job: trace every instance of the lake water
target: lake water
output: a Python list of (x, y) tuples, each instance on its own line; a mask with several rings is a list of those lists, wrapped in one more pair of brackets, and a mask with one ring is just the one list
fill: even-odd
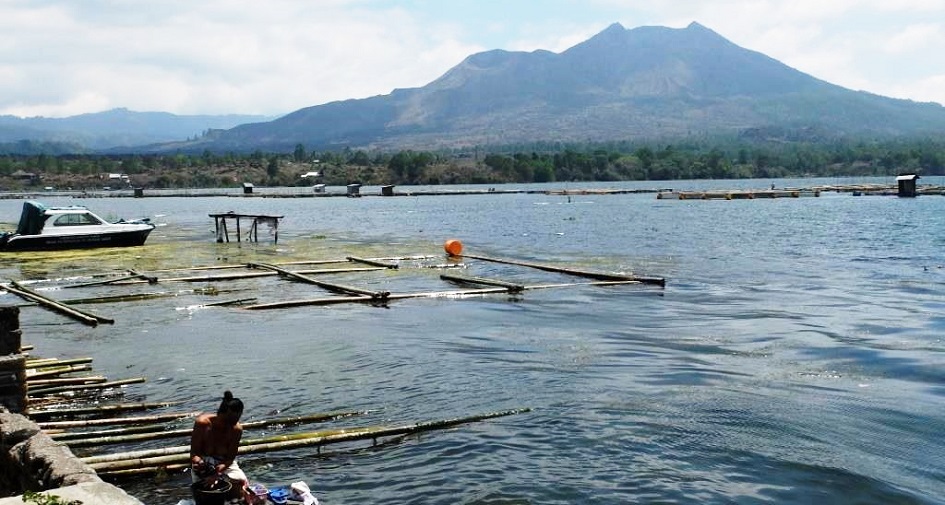
[[(93, 356), (95, 371), (112, 379), (145, 376), (149, 382), (126, 388), (125, 400), (185, 402), (165, 411), (214, 410), (224, 389), (230, 389), (247, 404), (244, 420), (350, 409), (375, 409), (368, 415), (304, 429), (405, 424), (529, 406), (530, 412), (406, 438), (372, 448), (369, 442), (246, 456), (239, 461), (252, 480), (274, 486), (304, 479), (324, 504), (529, 504), (728, 503), (945, 504), (945, 196), (902, 198), (823, 193), (820, 197), (721, 201), (657, 200), (654, 194), (564, 196), (526, 195), (333, 198), (51, 198), (46, 204), (83, 204), (106, 217), (150, 217), (160, 225), (143, 248), (1, 256), (0, 278), (37, 280), (34, 290), (91, 280), (93, 274), (133, 268), (165, 278), (182, 275), (159, 269), (236, 263), (420, 255), (434, 258), (401, 261), (401, 269), (322, 276), (325, 281), (396, 292), (437, 291), (458, 288), (439, 279), (445, 239), (461, 239), (467, 253), (586, 269), (666, 278), (666, 289), (646, 286), (580, 286), (476, 297), (402, 300), (383, 307), (354, 304), (258, 311), (200, 304), (253, 296), (259, 303), (329, 296), (321, 288), (274, 278), (44, 291), (58, 299), (137, 292), (172, 292), (178, 295), (146, 301), (81, 306), (117, 321), (91, 329), (32, 306), (21, 309), (24, 338), (40, 356)], [(210, 213), (231, 211), (283, 215), (278, 242), (216, 244)], [(534, 284), (581, 281), (575, 277), (469, 259), (451, 272)], [(120, 481), (122, 487), (149, 504), (174, 503), (187, 496), (187, 475), (160, 482), (144, 479)], [(765, 181), (674, 181), (669, 187), (686, 189), (814, 185), (838, 180)], [(548, 188), (657, 188), (666, 183), (572, 184)], [(14, 224), (22, 202), (0, 199), (0, 218)], [(223, 292), (213, 296), (191, 292), (209, 285)], [(0, 303), (19, 303), (13, 296), (0, 294)], [(181, 441), (152, 443), (145, 448), (185, 443)]]

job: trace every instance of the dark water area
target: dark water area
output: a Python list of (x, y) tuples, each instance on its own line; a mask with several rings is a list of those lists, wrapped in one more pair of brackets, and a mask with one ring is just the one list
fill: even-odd
[[(530, 412), (393, 440), (242, 456), (239, 462), (251, 479), (273, 487), (304, 479), (322, 503), (509, 504), (726, 503), (945, 504), (945, 196), (904, 198), (825, 193), (818, 197), (763, 200), (658, 201), (653, 194), (552, 196), (538, 194), (371, 198), (147, 198), (51, 199), (47, 204), (84, 204), (105, 217), (151, 217), (159, 226), (143, 248), (0, 256), (0, 278), (38, 281), (30, 285), (57, 299), (172, 290), (177, 296), (144, 301), (81, 306), (116, 319), (116, 324), (88, 328), (33, 306), (21, 309), (24, 338), (40, 356), (93, 356), (95, 372), (117, 379), (143, 375), (149, 382), (125, 388), (125, 400), (185, 402), (165, 411), (214, 410), (224, 389), (230, 389), (248, 406), (243, 420), (351, 409), (373, 409), (370, 414), (300, 430), (404, 424), (531, 406)], [(399, 293), (457, 289), (440, 279), (444, 240), (461, 239), (468, 253), (578, 268), (667, 278), (667, 286), (580, 286), (498, 295), (401, 300), (383, 307), (353, 304), (256, 311), (202, 304), (253, 296), (259, 303), (330, 296), (318, 287), (269, 277), (236, 281), (56, 289), (98, 273), (240, 263), (419, 255), (435, 257), (401, 261), (401, 269), (323, 276), (325, 281)], [(284, 215), (277, 242), (215, 244), (210, 213), (231, 211)], [(447, 272), (540, 284), (578, 281), (571, 276), (467, 259)], [(168, 480), (128, 479), (117, 483), (148, 504), (173, 504), (187, 496), (188, 475), (172, 475)], [(674, 182), (677, 189), (814, 185), (817, 181)], [(0, 199), (0, 220), (15, 223), (22, 202)], [(110, 452), (188, 443), (180, 440), (108, 447)], [(600, 184), (596, 187), (655, 188), (652, 183)], [(207, 286), (223, 291), (214, 297), (191, 292)], [(20, 301), (0, 293), (0, 304)]]

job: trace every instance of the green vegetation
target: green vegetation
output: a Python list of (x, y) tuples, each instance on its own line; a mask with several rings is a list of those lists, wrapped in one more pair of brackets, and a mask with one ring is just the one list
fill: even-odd
[(53, 495), (38, 493), (30, 491), (25, 491), (21, 499), (26, 503), (31, 503), (37, 505), (81, 505), (83, 501), (77, 500), (66, 500), (60, 497)]
[[(357, 182), (370, 185), (445, 184), (491, 184), (566, 181), (601, 181), (863, 176), (885, 176), (911, 172), (923, 175), (945, 175), (945, 139), (914, 139), (813, 142), (764, 139), (737, 139), (716, 141), (636, 144), (625, 142), (575, 144), (549, 143), (434, 152), (405, 150), (396, 153), (346, 149), (339, 151), (309, 152), (300, 144), (290, 153), (215, 154), (208, 151), (198, 155), (0, 155), (0, 189), (15, 190), (35, 186), (81, 189), (117, 188), (130, 186), (156, 188), (232, 187), (244, 182), (273, 186), (306, 186), (319, 182), (334, 186)], [(319, 178), (299, 176), (313, 170), (319, 172)], [(116, 178), (119, 174), (128, 175), (126, 180)]]

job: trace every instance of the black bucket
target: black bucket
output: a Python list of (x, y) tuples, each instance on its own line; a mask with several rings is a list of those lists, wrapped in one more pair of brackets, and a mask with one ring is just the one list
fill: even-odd
[(203, 482), (198, 482), (191, 485), (192, 494), (196, 505), (224, 505), (232, 489), (232, 483), (225, 479), (221, 479), (212, 487), (208, 489)]

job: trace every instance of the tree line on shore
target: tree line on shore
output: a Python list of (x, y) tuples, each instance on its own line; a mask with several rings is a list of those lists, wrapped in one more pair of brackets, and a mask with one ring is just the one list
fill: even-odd
[(378, 185), (497, 184), (566, 181), (624, 181), (863, 176), (883, 176), (911, 173), (922, 175), (945, 175), (945, 139), (856, 140), (824, 142), (741, 142), (737, 141), (641, 143), (622, 142), (573, 144), (557, 143), (536, 143), (525, 145), (433, 151), (404, 150), (393, 152), (346, 149), (331, 151), (307, 151), (300, 143), (292, 153), (237, 153), (92, 155), (0, 154), (0, 189), (13, 190), (36, 185), (92, 189), (109, 184), (109, 173), (128, 176), (118, 180), (133, 186), (159, 188), (226, 187), (245, 182), (274, 186), (299, 186), (315, 184), (340, 185), (355, 183)]

